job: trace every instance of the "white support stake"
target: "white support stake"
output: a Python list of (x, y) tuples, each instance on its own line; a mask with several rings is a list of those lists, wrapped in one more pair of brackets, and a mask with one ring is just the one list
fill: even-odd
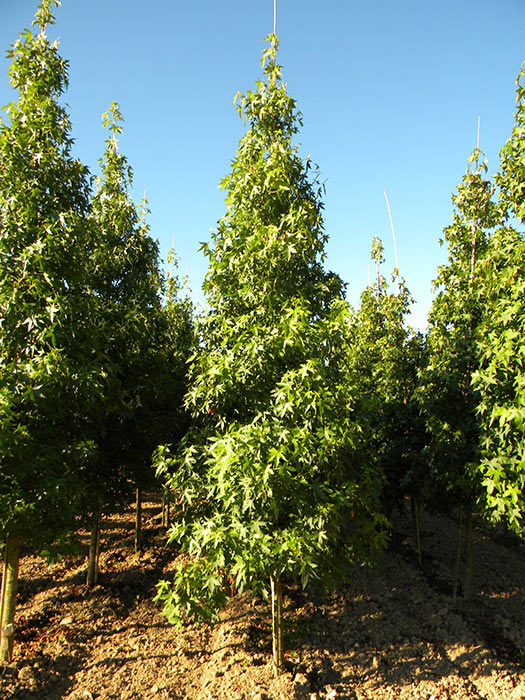
[(395, 258), (398, 295), (400, 290), (399, 265), (398, 259), (397, 248), (395, 233), (390, 207), (388, 197), (385, 189), (383, 190), (386, 201), (390, 222), (393, 239)]

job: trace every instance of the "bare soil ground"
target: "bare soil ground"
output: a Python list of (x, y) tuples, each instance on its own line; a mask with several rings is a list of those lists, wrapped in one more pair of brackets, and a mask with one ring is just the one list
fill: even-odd
[(453, 607), (451, 597), (456, 525), (451, 518), (422, 515), (423, 569), (418, 568), (407, 515), (397, 516), (390, 549), (381, 555), (374, 569), (356, 568), (350, 584), (328, 593), (291, 587), (285, 589), (287, 673), (274, 680), (271, 663), (271, 622), (267, 604), (245, 595), (232, 600), (216, 626), (189, 626), (180, 632), (166, 622), (152, 600), (156, 582), (175, 568), (181, 556), (165, 543), (159, 504), (153, 496), (145, 505), (144, 550), (139, 557), (133, 553), (133, 512), (105, 520), (100, 584), (90, 590), (84, 585), (88, 533), (83, 533), (83, 548), (79, 555), (50, 566), (30, 552), (24, 552), (19, 589), (15, 656), (12, 663), (0, 669), (0, 698), (32, 700), (158, 699), (219, 700), (332, 700), (525, 700), (525, 542), (500, 531), (475, 528), (475, 600)]

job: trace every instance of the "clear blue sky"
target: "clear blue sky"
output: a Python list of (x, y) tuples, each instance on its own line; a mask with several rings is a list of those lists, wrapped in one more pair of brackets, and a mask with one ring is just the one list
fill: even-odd
[[(319, 164), (326, 185), (325, 222), (330, 239), (326, 264), (348, 283), (348, 298), (355, 304), (367, 281), (370, 244), (374, 234), (384, 239), (387, 261), (383, 272), (388, 276), (395, 263), (384, 189), (388, 192), (396, 231), (400, 268), (416, 301), (412, 323), (424, 328), (436, 266), (446, 258), (438, 240), (451, 219), (451, 196), (465, 170), (468, 156), (476, 144), (477, 118), (481, 115), (481, 148), (488, 157), (491, 174), (498, 168), (498, 155), (513, 126), (515, 79), (525, 56), (525, 0), (278, 0), (277, 31), (285, 80), (305, 119), (299, 139), (303, 153)], [(72, 120), (76, 154), (95, 172), (105, 143), (99, 117), (114, 99), (120, 104), (125, 121), (120, 147), (134, 169), (136, 200), (146, 191), (149, 202), (151, 234), (159, 240), (164, 257), (173, 240), (184, 274), (187, 270), (195, 294), (206, 272), (206, 261), (198, 249), (225, 210), (218, 183), (227, 172), (244, 127), (231, 103), (236, 92), (251, 89), (260, 73), (259, 59), (264, 37), (273, 29), (273, 0), (88, 0), (65, 0), (48, 35), (60, 38), (61, 53), (70, 63), (70, 88), (65, 97)], [(0, 45), (6, 50), (33, 18), (37, 0), (0, 0)], [(8, 61), (4, 59), (0, 76), (0, 103), (5, 104), (14, 98), (7, 81)]]

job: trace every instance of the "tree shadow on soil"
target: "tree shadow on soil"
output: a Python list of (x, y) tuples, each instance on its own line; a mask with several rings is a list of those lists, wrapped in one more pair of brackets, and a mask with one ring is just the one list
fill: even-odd
[[(378, 607), (375, 611), (370, 609), (370, 600), (363, 600), (344, 591), (328, 598), (319, 592), (313, 594), (317, 609), (306, 615), (302, 612), (299, 619), (289, 621), (287, 633), (288, 657), (295, 661), (291, 666), (292, 671), (306, 674), (312, 693), (330, 685), (348, 689), (366, 681), (374, 688), (417, 684), (423, 681), (436, 682), (450, 675), (459, 675), (468, 682), (469, 667), (477, 663), (477, 674), (489, 676), (498, 668), (488, 650), (450, 656), (447, 649), (462, 644), (464, 640), (452, 633), (444, 632), (439, 637), (425, 636), (424, 630), (433, 628), (431, 622), (415, 608), (406, 608), (406, 613), (421, 629), (421, 635), (414, 636), (401, 628), (387, 632), (387, 614)], [(256, 650), (271, 653), (271, 641), (267, 630), (261, 629), (254, 632), (251, 626), (251, 642)], [(351, 631), (345, 629), (344, 619), (352, 619)]]
[[(45, 656), (37, 654), (24, 660), (17, 665), (17, 671), (16, 675), (24, 681), (24, 688), (16, 690), (13, 686), (15, 693), (12, 697), (16, 697), (20, 700), (42, 700), (50, 698), (61, 698), (65, 696), (74, 683), (74, 674), (83, 667), (86, 654), (61, 654), (54, 657)], [(13, 685), (17, 684), (15, 678), (13, 678)]]
[[(432, 556), (425, 556), (422, 571), (418, 566), (414, 550), (401, 551), (395, 546), (385, 555), (391, 562), (384, 573), (380, 564), (369, 571), (356, 570), (353, 583), (329, 594), (313, 589), (308, 594), (290, 586), (287, 592), (289, 598), (287, 639), (289, 655), (299, 660), (294, 668), (307, 675), (312, 693), (329, 684), (350, 687), (365, 680), (372, 686), (406, 685), (426, 681), (435, 682), (452, 674), (461, 677), (468, 686), (469, 669), (475, 664), (477, 674), (488, 677), (497, 672), (499, 663), (521, 664), (520, 648), (502, 636), (502, 630), (495, 621), (499, 603), (491, 599), (490, 606), (481, 598), (452, 607), (451, 588), (442, 572), (441, 563)], [(268, 653), (268, 633), (251, 629), (251, 637), (255, 647)], [(460, 630), (471, 631), (486, 649), (460, 652), (461, 647), (467, 649), (465, 636)], [(513, 599), (515, 603), (523, 602), (521, 591), (507, 591), (501, 609)], [(396, 580), (396, 569), (408, 571), (408, 588), (403, 579)], [(301, 659), (314, 657), (315, 664), (301, 664)], [(403, 559), (403, 565), (395, 566), (396, 557)]]
[[(356, 568), (351, 583), (327, 594), (314, 588), (304, 591), (294, 586), (285, 587), (285, 643), (290, 671), (306, 675), (311, 693), (330, 685), (339, 687), (337, 697), (352, 697), (351, 687), (364, 681), (371, 686), (407, 685), (423, 681), (435, 682), (454, 674), (468, 680), (468, 668), (476, 662), (478, 674), (489, 676), (496, 669), (494, 660), (516, 663), (518, 650), (505, 640), (497, 619), (523, 602), (522, 592), (508, 563), (502, 583), (489, 579), (490, 567), (498, 566), (487, 543), (479, 536), (477, 545), (487, 570), (487, 579), (480, 584), (484, 594), (471, 603), (452, 607), (450, 562), (454, 554), (454, 538), (440, 533), (422, 517), (422, 535), (430, 553), (424, 553), (422, 570), (418, 566), (409, 523), (402, 521), (388, 551), (375, 569)], [(116, 516), (105, 520), (100, 584), (90, 590), (84, 586), (85, 560), (74, 558), (76, 569), (59, 572), (59, 581), (51, 570), (34, 580), (22, 593), (26, 600), (37, 591), (46, 591), (45, 602), (19, 629), (21, 641), (31, 645), (41, 636), (57, 634), (70, 639), (75, 652), (51, 658), (49, 654), (18, 663), (19, 672), (27, 665), (30, 673), (39, 658), (45, 673), (36, 665), (34, 686), (16, 697), (32, 700), (64, 697), (71, 685), (71, 679), (82, 666), (92, 639), (102, 633), (88, 623), (62, 627), (53, 616), (54, 609), (65, 611), (68, 603), (90, 606), (91, 616), (110, 614), (112, 622), (104, 630), (104, 637), (130, 632), (172, 628), (158, 617), (156, 622), (134, 621), (132, 613), (138, 601), (150, 598), (166, 567), (178, 553), (166, 544), (166, 534), (159, 529), (160, 515), (158, 504), (144, 505), (144, 546), (154, 546), (154, 555), (133, 556), (133, 523)], [(226, 641), (211, 652), (199, 644), (177, 650), (188, 657), (206, 657), (229, 648), (251, 653), (255, 665), (271, 659), (271, 611), (267, 603), (240, 600), (226, 610), (220, 624), (241, 627), (246, 634), (240, 639)], [(177, 653), (136, 652), (130, 649), (93, 661), (90, 667), (115, 668), (142, 660), (172, 660)], [(487, 648), (470, 653), (460, 630), (473, 631)], [(510, 560), (523, 550), (522, 543), (505, 538)], [(435, 550), (433, 540), (442, 536), (441, 549)]]

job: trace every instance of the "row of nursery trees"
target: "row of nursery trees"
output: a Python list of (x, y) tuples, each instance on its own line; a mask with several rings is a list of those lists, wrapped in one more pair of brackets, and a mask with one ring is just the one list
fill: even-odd
[(150, 457), (160, 441), (178, 441), (187, 428), (181, 401), (185, 384), (185, 362), (195, 343), (192, 305), (182, 296), (177, 276), (161, 274), (158, 245), (150, 236), (146, 222), (147, 202), (137, 207), (130, 198), (132, 171), (117, 145), (122, 119), (115, 103), (102, 118), (108, 134), (99, 177), (94, 182), (86, 167), (72, 156), (71, 122), (59, 100), (68, 84), (67, 64), (58, 53), (58, 44), (47, 39), (46, 27), (54, 22), (51, 0), (41, 1), (31, 30), (24, 31), (11, 49), (10, 83), (19, 93), (18, 101), (6, 107), (8, 120), (0, 126), (0, 529), (5, 544), (1, 604), (1, 660), (12, 658), (14, 613), (21, 540), (51, 557), (73, 546), (80, 525), (92, 528), (88, 583), (96, 582), (100, 515), (128, 504), (133, 492), (151, 487), (155, 480)]
[(99, 178), (93, 183), (88, 170), (71, 155), (70, 121), (59, 100), (67, 84), (67, 65), (45, 33), (59, 0), (41, 0), (34, 24), (11, 48), (10, 81), (20, 94), (0, 129), (0, 461), (0, 531), (5, 540), (1, 659), (11, 659), (19, 546), (21, 539), (49, 555), (66, 550), (81, 525), (92, 527), (91, 561), (96, 564), (100, 516), (129, 502), (134, 491), (152, 487), (155, 475), (179, 500), (169, 536), (190, 555), (172, 580), (159, 583), (158, 594), (169, 620), (213, 619), (231, 595), (246, 590), (271, 597), (275, 672), (283, 670), (282, 581), (336, 583), (350, 574), (350, 564), (367, 562), (387, 542), (391, 512), (409, 497), (419, 545), (418, 513), (421, 507), (456, 512), (466, 523), (468, 557), (462, 594), (470, 595), (472, 514), (523, 533), (525, 381), (523, 348), (525, 240), (525, 73), (520, 73), (515, 127), (502, 151), (499, 172), (490, 180), (482, 154), (476, 149), (454, 197), (454, 221), (443, 233), (450, 257), (437, 273), (435, 298), (426, 335), (412, 331), (405, 323), (412, 298), (396, 269), (394, 292), (382, 274), (383, 248), (379, 238), (372, 243), (377, 278), (362, 294), (359, 310), (347, 305), (343, 280), (323, 268), (326, 239), (322, 215), (322, 184), (316, 167), (300, 158), (294, 141), (302, 119), (282, 80), (274, 34), (262, 56), (264, 75), (253, 91), (238, 96), (238, 108), (247, 128), (223, 185), (227, 208), (204, 252), (210, 261), (206, 280), (207, 310), (197, 318), (175, 274), (162, 275), (157, 246), (148, 233), (145, 201), (138, 209), (129, 197), (132, 171), (116, 145), (122, 119), (115, 103), (103, 118), (109, 132)]

